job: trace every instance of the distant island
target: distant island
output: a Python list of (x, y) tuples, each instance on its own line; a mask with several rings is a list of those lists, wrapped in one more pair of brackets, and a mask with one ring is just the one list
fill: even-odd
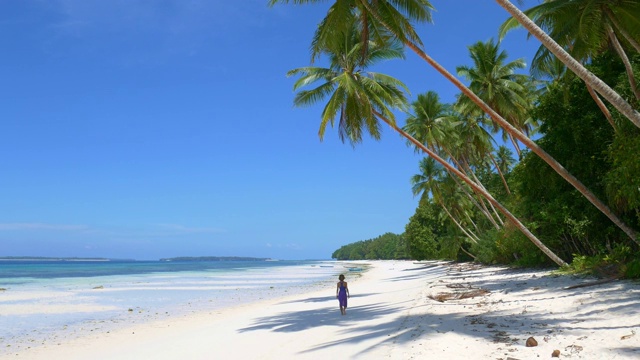
[(267, 258), (244, 257), (228, 256), (223, 257), (213, 256), (207, 256), (203, 257), (183, 257), (163, 258), (159, 261), (268, 261), (273, 259)]
[(111, 261), (111, 259), (105, 258), (90, 258), (68, 257), (38, 257), (16, 256), (10, 256), (6, 257), (0, 257), (0, 261)]

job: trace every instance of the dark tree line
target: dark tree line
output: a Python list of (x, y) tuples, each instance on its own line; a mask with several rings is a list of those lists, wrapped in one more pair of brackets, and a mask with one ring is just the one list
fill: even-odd
[(333, 252), (332, 257), (339, 260), (374, 260), (383, 259), (387, 260), (396, 259), (407, 259), (411, 257), (408, 254), (406, 244), (403, 235), (399, 235), (391, 233), (386, 233), (373, 239), (358, 241), (341, 247), (337, 250)]

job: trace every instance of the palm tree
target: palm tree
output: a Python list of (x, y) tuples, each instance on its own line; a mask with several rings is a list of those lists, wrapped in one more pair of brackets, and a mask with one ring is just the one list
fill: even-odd
[[(625, 66), (630, 84), (636, 98), (640, 100), (640, 91), (637, 87), (630, 61), (622, 46), (614, 28), (633, 46), (638, 45), (630, 31), (637, 37), (640, 33), (640, 29), (637, 25), (640, 18), (640, 4), (636, 1), (586, 0), (546, 0), (545, 2), (526, 11), (525, 14), (547, 31), (553, 39), (570, 52), (573, 57), (583, 62), (613, 47)], [(546, 47), (540, 46), (533, 63), (550, 61), (552, 57)], [(515, 19), (511, 18), (501, 28), (503, 34), (519, 24)], [(635, 49), (640, 53), (640, 47)]]
[[(376, 114), (380, 114), (394, 122), (394, 116), (390, 108), (405, 109), (407, 101), (403, 91), (408, 91), (403, 83), (393, 78), (382, 74), (364, 71), (361, 54), (363, 46), (356, 28), (352, 28), (349, 33), (342, 36), (343, 44), (334, 44), (335, 47), (326, 49), (331, 64), (331, 68), (311, 67), (298, 68), (288, 72), (288, 76), (300, 75), (294, 86), (294, 91), (317, 81), (326, 81), (314, 90), (303, 90), (298, 92), (294, 100), (295, 106), (304, 106), (311, 105), (328, 96), (330, 97), (323, 111), (318, 136), (323, 139), (327, 124), (334, 126), (335, 117), (339, 118), (338, 128), (341, 140), (356, 144), (362, 140), (363, 130), (367, 131), (374, 139), (380, 139), (380, 125)], [(387, 42), (383, 47), (369, 41), (367, 56), (364, 65), (369, 65), (381, 60), (403, 57), (402, 47), (396, 42)]]
[(477, 232), (482, 230), (473, 219), (474, 215), (472, 208), (473, 204), (463, 191), (467, 185), (460, 186), (456, 178), (447, 172), (440, 180), (439, 185), (440, 190), (439, 195), (439, 199), (442, 209), (452, 221), (472, 243), (477, 243), (481, 238), (467, 226), (472, 225)]
[[(418, 95), (418, 99), (411, 104), (412, 113), (407, 119), (403, 129), (408, 133), (433, 151), (440, 154), (449, 160), (461, 171), (470, 176), (470, 169), (463, 167), (461, 162), (454, 154), (464, 147), (469, 148), (468, 138), (463, 140), (460, 135), (469, 132), (460, 127), (466, 122), (459, 113), (455, 112), (451, 106), (440, 102), (439, 95), (431, 90), (423, 94)], [(472, 200), (476, 206), (483, 206), (479, 210), (489, 218), (496, 228), (500, 227), (486, 208), (481, 196), (478, 201)], [(476, 183), (481, 186), (483, 185), (476, 179)], [(481, 136), (475, 139), (481, 141)], [(416, 147), (416, 151), (421, 150)], [(491, 136), (486, 134), (487, 138)], [(505, 183), (508, 192), (508, 187)]]
[[(625, 100), (605, 83), (588, 70), (574, 58), (559, 44), (524, 13), (507, 0), (496, 0), (504, 9), (512, 15), (513, 19), (504, 24), (501, 31), (503, 33), (516, 26), (515, 22), (519, 23), (541, 42), (550, 51), (572, 71), (586, 83), (606, 99), (621, 113), (638, 127), (640, 127), (640, 113), (636, 110)], [(604, 31), (612, 41), (611, 37), (616, 35), (610, 26), (609, 13), (619, 24), (623, 23), (622, 29), (628, 34), (627, 30), (632, 29), (631, 35), (637, 36), (637, 26), (632, 25), (639, 22), (640, 5), (635, 1), (587, 0), (582, 0), (585, 10), (594, 10), (581, 15), (590, 17), (588, 25), (582, 24), (575, 30), (569, 33), (558, 32), (566, 36), (585, 34), (579, 30), (588, 27), (596, 27), (599, 13), (606, 13), (607, 17), (600, 16)], [(602, 40), (602, 30), (595, 29), (586, 41), (566, 40), (572, 42), (566, 46), (578, 46), (580, 56), (584, 55), (592, 46), (601, 46), (597, 39)], [(575, 0), (552, 0), (543, 8), (570, 3), (569, 5), (576, 5), (571, 12), (566, 10), (562, 12), (564, 20), (581, 18), (579, 11), (582, 6)], [(621, 5), (616, 8), (608, 8), (609, 4)], [(614, 10), (625, 16), (613, 16)], [(567, 23), (559, 23), (563, 30)], [(637, 92), (637, 86), (632, 86), (633, 90)]]
[(498, 168), (504, 173), (508, 173), (511, 169), (515, 162), (513, 158), (513, 155), (510, 149), (505, 146), (500, 146), (496, 151), (495, 156)]
[[(483, 117), (461, 116), (462, 121), (459, 139), (453, 152), (453, 156), (457, 161), (462, 172), (471, 176), (480, 187), (486, 189), (482, 183), (476, 175), (477, 169), (483, 169), (488, 162), (487, 157), (490, 157), (493, 150), (492, 143), (493, 139), (488, 131), (484, 128), (483, 123), (485, 119)], [(492, 204), (489, 201), (489, 205), (495, 215), (497, 222), (490, 216), (497, 229), (504, 225), (503, 221)], [(482, 207), (489, 213), (483, 201), (480, 197)], [(503, 183), (508, 193), (510, 191), (505, 180)]]
[[(639, 28), (633, 23), (638, 23), (639, 18), (633, 16), (633, 11), (640, 12), (640, 3), (635, 1), (585, 0), (547, 0), (547, 1), (524, 12), (549, 32), (550, 36), (554, 39), (575, 58), (583, 63), (612, 47), (623, 61), (631, 87), (637, 99), (640, 99), (640, 90), (637, 86), (631, 64), (615, 32), (614, 27), (634, 46), (639, 45), (625, 28), (630, 28), (638, 35)], [(532, 73), (557, 68), (557, 63), (564, 65), (543, 46), (541, 45), (532, 62)], [(586, 83), (587, 90), (598, 106), (609, 123), (617, 131), (617, 126), (614, 122), (610, 112), (597, 94), (593, 87)], [(512, 17), (501, 26), (501, 37), (509, 31), (520, 24)], [(635, 48), (640, 53), (640, 45)], [(617, 21), (619, 16), (622, 21)]]
[[(507, 54), (504, 50), (500, 51), (499, 46), (492, 39), (486, 42), (478, 42), (468, 47), (474, 66), (460, 66), (456, 68), (458, 75), (470, 81), (469, 88), (488, 105), (519, 130), (524, 133), (528, 133), (532, 130), (531, 125), (526, 123), (530, 106), (528, 92), (530, 88), (527, 84), (528, 80), (527, 75), (515, 74), (515, 70), (527, 68), (523, 59), (519, 59), (506, 63)], [(461, 112), (475, 115), (482, 111), (467, 97), (460, 97), (457, 106)], [(510, 138), (520, 157), (520, 149), (516, 140), (504, 130), (504, 135)], [(494, 124), (494, 131), (498, 130), (498, 126)]]
[[(439, 205), (451, 220), (471, 241), (475, 243), (479, 240), (478, 236), (471, 231), (464, 228), (461, 222), (455, 218), (444, 203), (440, 188), (440, 184), (445, 173), (444, 168), (430, 157), (424, 157), (419, 164), (420, 173), (411, 177), (412, 191), (415, 196), (421, 196), (421, 198), (428, 198), (429, 194), (435, 203)], [(455, 206), (460, 206), (465, 199), (457, 197), (454, 202)]]
[[(470, 98), (497, 123), (511, 135), (520, 141), (545, 161), (562, 177), (571, 184), (584, 196), (630, 237), (640, 245), (635, 232), (623, 222), (598, 198), (585, 186), (544, 150), (529, 138), (510, 124), (485, 103), (459, 80), (423, 51), (420, 40), (412, 26), (411, 21), (420, 22), (428, 22), (430, 18), (430, 11), (432, 7), (427, 0), (337, 0), (329, 10), (326, 17), (322, 20), (316, 31), (312, 44), (312, 54), (316, 55), (322, 53), (332, 40), (340, 37), (340, 29), (344, 28), (346, 21), (353, 21), (357, 18), (361, 19), (358, 25), (362, 30), (361, 35), (362, 39), (368, 39), (368, 35), (372, 33), (381, 41), (390, 34), (395, 41), (399, 41), (409, 48), (453, 84), (466, 96)], [(298, 4), (319, 2), (321, 0), (270, 0), (269, 4), (292, 2)], [(391, 125), (397, 132), (404, 132), (395, 125), (392, 117), (388, 119), (392, 121)], [(426, 149), (423, 145), (416, 141), (417, 146)], [(636, 112), (637, 116), (640, 125), (640, 114)], [(629, 112), (620, 111), (629, 117)], [(365, 51), (361, 50), (361, 54), (366, 55)], [(503, 4), (504, 0), (496, 0)], [(635, 111), (629, 106), (631, 113)], [(628, 105), (621, 97), (620, 100)]]
[[(423, 198), (428, 197), (431, 193), (431, 198), (438, 204), (456, 226), (472, 242), (477, 243), (479, 238), (470, 230), (465, 229), (461, 221), (454, 217), (445, 204), (440, 188), (440, 184), (445, 173), (444, 168), (430, 157), (426, 157), (421, 160), (419, 165), (420, 173), (411, 177), (411, 188), (414, 196), (420, 196)], [(456, 201), (455, 204), (457, 207), (461, 203)]]
[(438, 93), (431, 91), (427, 91), (426, 93), (418, 95), (417, 100), (411, 104), (412, 112), (406, 120), (406, 123), (403, 129), (429, 147), (434, 151), (441, 149), (444, 143), (451, 142), (456, 135), (455, 127), (461, 124), (453, 113), (450, 105), (441, 102)]
[[(301, 76), (294, 85), (294, 91), (319, 81), (320, 85), (313, 89), (299, 91), (294, 100), (296, 106), (307, 106), (329, 97), (328, 101), (323, 110), (319, 134), (322, 139), (327, 123), (333, 126), (335, 117), (339, 118), (339, 132), (343, 140), (347, 139), (353, 144), (361, 141), (364, 130), (370, 133), (376, 140), (380, 135), (378, 120), (383, 121), (461, 179), (495, 206), (519, 229), (554, 262), (560, 266), (567, 264), (541, 242), (514, 216), (485, 190), (434, 152), (426, 147), (396, 125), (392, 109), (406, 109), (407, 101), (401, 89), (407, 89), (400, 81), (385, 75), (364, 71), (365, 66), (373, 65), (377, 60), (402, 57), (401, 48), (393, 41), (388, 40), (381, 45), (368, 40), (366, 59), (362, 59), (362, 37), (354, 24), (346, 32), (335, 37), (336, 41), (326, 41), (322, 52), (329, 56), (331, 68), (308, 67), (291, 70), (288, 74)], [(337, 39), (343, 40), (341, 45)]]

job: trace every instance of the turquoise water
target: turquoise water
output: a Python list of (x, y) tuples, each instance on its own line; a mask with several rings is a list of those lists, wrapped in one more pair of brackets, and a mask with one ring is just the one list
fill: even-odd
[(180, 262), (168, 261), (124, 261), (120, 260), (104, 261), (26, 261), (4, 260), (0, 262), (0, 283), (23, 281), (27, 278), (48, 279), (72, 277), (93, 277), (100, 276), (182, 272), (187, 271), (238, 271), (248, 269), (282, 267), (317, 263), (313, 261), (184, 261)]
[(64, 339), (85, 335), (89, 332), (106, 332), (125, 325), (158, 320), (205, 311), (216, 311), (222, 308), (292, 294), (311, 289), (327, 288), (327, 294), (332, 294), (336, 277), (344, 268), (332, 262), (306, 261), (226, 261), (192, 262), (127, 261), (91, 262), (69, 261), (57, 262), (44, 261), (31, 262), (1, 261), (0, 267), (0, 293), (0, 355), (33, 344), (51, 344)]

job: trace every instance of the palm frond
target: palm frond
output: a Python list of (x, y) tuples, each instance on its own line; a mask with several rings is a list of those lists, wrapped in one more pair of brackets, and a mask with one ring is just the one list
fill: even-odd
[(335, 88), (335, 84), (330, 82), (323, 84), (316, 88), (311, 90), (301, 91), (297, 93), (294, 99), (294, 105), (299, 107), (310, 106), (315, 104), (333, 92)]

